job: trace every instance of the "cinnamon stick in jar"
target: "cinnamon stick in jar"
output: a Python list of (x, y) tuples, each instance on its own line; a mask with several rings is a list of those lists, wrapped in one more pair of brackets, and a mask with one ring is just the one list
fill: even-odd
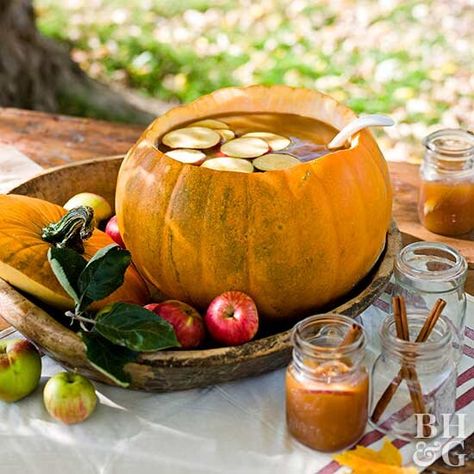
[[(406, 364), (402, 364), (400, 371), (387, 387), (378, 401), (371, 416), (371, 420), (377, 424), (398, 389), (401, 382), (406, 379), (413, 407), (415, 413), (421, 413), (426, 415), (426, 410), (423, 398), (422, 391), (415, 368), (406, 366)], [(409, 341), (409, 331), (404, 300), (400, 297), (393, 297), (393, 307), (395, 323), (398, 338), (404, 340)], [(425, 321), (415, 341), (417, 343), (421, 343), (427, 341), (446, 304), (444, 300), (438, 299)], [(427, 423), (428, 419), (424, 418), (424, 432), (425, 436), (429, 435)]]

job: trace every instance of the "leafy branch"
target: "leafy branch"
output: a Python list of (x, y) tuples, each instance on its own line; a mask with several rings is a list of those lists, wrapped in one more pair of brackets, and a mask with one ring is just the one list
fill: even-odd
[(128, 386), (130, 382), (129, 375), (123, 370), (126, 364), (137, 359), (139, 352), (150, 352), (179, 346), (173, 327), (167, 322), (154, 313), (134, 304), (116, 302), (106, 306), (94, 315), (90, 308), (92, 303), (103, 299), (113, 293), (123, 284), (126, 271), (131, 261), (130, 253), (114, 244), (101, 249), (88, 261), (77, 252), (68, 248), (51, 247), (48, 252), (48, 257), (52, 270), (66, 292), (74, 300), (74, 311), (65, 312), (66, 316), (79, 322), (82, 330), (81, 336), (86, 348), (86, 354), (92, 365), (119, 385)]

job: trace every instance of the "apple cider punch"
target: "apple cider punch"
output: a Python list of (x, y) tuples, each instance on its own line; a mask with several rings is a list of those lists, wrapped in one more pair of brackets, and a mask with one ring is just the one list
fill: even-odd
[(425, 138), (424, 143), (426, 149), (423, 163), (420, 170), (421, 179), (418, 208), (420, 221), (430, 231), (439, 234), (451, 236), (466, 234), (474, 230), (474, 134), (458, 129), (445, 129), (433, 133)]
[(307, 318), (296, 325), (292, 333), (293, 351), (293, 359), (286, 372), (286, 414), (288, 430), (295, 439), (313, 449), (325, 452), (333, 452), (348, 448), (356, 443), (364, 433), (368, 419), (369, 389), (369, 381), (364, 359), (366, 339), (363, 328), (348, 317), (334, 314), (327, 314)]
[(182, 162), (216, 170), (250, 173), (286, 169), (297, 165), (302, 162), (312, 161), (330, 152), (327, 145), (338, 132), (335, 128), (319, 120), (292, 114), (268, 113), (238, 113), (211, 117), (188, 123), (163, 135), (158, 144), (159, 149), (171, 158)]

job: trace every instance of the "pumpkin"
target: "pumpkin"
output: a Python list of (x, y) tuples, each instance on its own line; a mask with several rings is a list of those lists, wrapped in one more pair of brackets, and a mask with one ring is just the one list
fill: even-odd
[(228, 290), (239, 290), (248, 294), (256, 301), (260, 314), (270, 319), (301, 317), (330, 303), (346, 294), (371, 270), (383, 250), (391, 218), (392, 192), (386, 163), (371, 133), (365, 130), (353, 137), (349, 147), (285, 170), (249, 174), (218, 171), (182, 163), (166, 156), (157, 149), (157, 141), (166, 133), (181, 124), (219, 114), (248, 112), (296, 114), (319, 120), (340, 129), (356, 116), (353, 112), (330, 97), (315, 91), (279, 86), (252, 86), (245, 88), (230, 88), (218, 90), (187, 105), (175, 108), (154, 121), (128, 153), (119, 172), (116, 197), (116, 210), (124, 241), (134, 256), (134, 260), (142, 275), (170, 298), (181, 300), (204, 309), (216, 295)]
[[(51, 306), (63, 309), (71, 309), (74, 305), (72, 300), (63, 289), (51, 269), (47, 256), (48, 250), (53, 244), (42, 239), (43, 230), (49, 225), (60, 221), (67, 211), (61, 207), (43, 200), (25, 196), (15, 195), (0, 195), (0, 277), (19, 289), (37, 298), (41, 301)], [(131, 266), (127, 269), (123, 285), (108, 297), (101, 301), (94, 303), (93, 308), (98, 309), (108, 303), (115, 301), (123, 301), (131, 303), (143, 304), (147, 302), (148, 296), (148, 291), (145, 283), (138, 273), (136, 269)], [(92, 236), (82, 243), (79, 238), (75, 245), (83, 246), (85, 259), (89, 259), (100, 249), (114, 242), (109, 236), (100, 230), (91, 228)]]

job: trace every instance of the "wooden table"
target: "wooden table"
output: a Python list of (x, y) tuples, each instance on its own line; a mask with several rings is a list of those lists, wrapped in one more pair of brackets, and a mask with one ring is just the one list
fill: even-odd
[[(143, 130), (142, 126), (115, 123), (34, 112), (24, 110), (0, 108), (0, 143), (12, 145), (43, 167), (47, 168), (95, 157), (124, 154), (137, 139)], [(394, 216), (402, 233), (404, 244), (419, 240), (424, 240), (444, 242), (459, 249), (468, 260), (469, 266), (466, 289), (470, 294), (474, 294), (474, 234), (464, 239), (457, 239), (439, 236), (428, 231), (419, 224), (417, 215), (418, 167), (412, 164), (390, 162), (389, 167), (394, 189)], [(463, 451), (472, 455), (465, 467), (454, 470), (438, 460), (426, 473), (452, 473), (461, 474), (474, 472), (474, 460), (472, 456), (474, 449), (474, 435), (469, 438)]]

